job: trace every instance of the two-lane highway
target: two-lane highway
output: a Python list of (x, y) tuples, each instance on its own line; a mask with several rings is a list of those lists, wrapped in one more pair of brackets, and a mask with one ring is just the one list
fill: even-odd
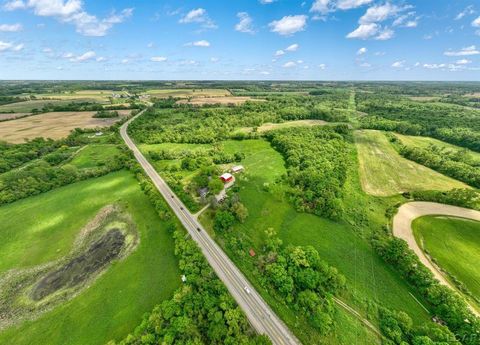
[(120, 133), (127, 146), (132, 150), (136, 159), (145, 171), (190, 235), (197, 243), (211, 266), (222, 281), (245, 314), (253, 327), (258, 333), (268, 335), (274, 345), (301, 344), (299, 340), (292, 334), (288, 328), (277, 316), (223, 251), (211, 238), (202, 226), (188, 210), (173, 192), (139, 150), (127, 133), (128, 125), (144, 112), (143, 111), (121, 126)]

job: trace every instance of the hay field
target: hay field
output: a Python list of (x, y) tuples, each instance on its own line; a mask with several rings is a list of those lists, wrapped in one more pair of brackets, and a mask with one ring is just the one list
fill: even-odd
[(4, 122), (0, 126), (0, 138), (5, 141), (13, 143), (21, 143), (28, 139), (32, 139), (38, 137), (43, 137), (55, 139), (59, 139), (67, 136), (75, 128), (86, 128), (107, 127), (118, 121), (118, 119), (129, 115), (131, 110), (120, 110), (120, 118), (112, 118), (104, 119), (91, 117), (96, 113), (95, 111), (85, 112), (54, 112), (42, 114)]
[(371, 130), (363, 130), (359, 131), (355, 131), (355, 140), (358, 151), (360, 174), (363, 191), (371, 195), (378, 196), (389, 196), (407, 191), (424, 190), (448, 190), (456, 188), (470, 188), (465, 184), (443, 175), (422, 165), (416, 163), (406, 159), (399, 155), (388, 141), (383, 132)]
[[(257, 132), (263, 132), (271, 130), (284, 128), (305, 126), (310, 127), (308, 126), (313, 126), (333, 124), (322, 120), (296, 120), (294, 121), (288, 121), (280, 123), (265, 123), (257, 128)], [(238, 130), (239, 132), (248, 133), (253, 132), (253, 127), (243, 127)]]
[(153, 89), (148, 91), (144, 93), (154, 97), (159, 98), (178, 97), (182, 98), (193, 97), (218, 97), (231, 96), (231, 94), (228, 90), (222, 89)]

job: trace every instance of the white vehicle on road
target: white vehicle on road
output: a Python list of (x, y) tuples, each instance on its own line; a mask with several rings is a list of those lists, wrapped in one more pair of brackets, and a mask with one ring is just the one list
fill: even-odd
[(248, 295), (249, 294), (251, 293), (251, 290), (246, 286), (245, 285), (244, 289)]

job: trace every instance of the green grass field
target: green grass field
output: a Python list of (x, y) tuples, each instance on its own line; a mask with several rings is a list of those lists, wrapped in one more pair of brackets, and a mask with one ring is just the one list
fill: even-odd
[[(352, 294), (345, 297), (351, 305), (366, 315), (366, 308), (363, 302), (366, 298), (377, 301), (381, 305), (394, 309), (407, 311), (418, 325), (428, 319), (428, 314), (414, 299), (411, 294), (416, 294), (390, 267), (379, 258), (367, 242), (355, 233), (355, 229), (348, 222), (334, 222), (314, 215), (296, 212), (281, 190), (266, 192), (263, 185), (272, 183), (286, 172), (282, 157), (267, 142), (260, 140), (224, 141), (225, 150), (242, 150), (247, 156), (242, 163), (245, 167), (245, 172), (239, 177), (240, 197), (248, 209), (249, 216), (244, 224), (237, 224), (234, 230), (246, 234), (251, 241), (255, 251), (260, 252), (264, 238), (264, 230), (270, 227), (276, 229), (285, 244), (304, 245), (313, 245), (319, 252), (322, 258), (337, 268), (347, 277), (348, 287)], [(328, 343), (341, 344), (366, 343), (374, 343), (375, 336), (365, 329), (356, 319), (353, 323), (351, 316), (339, 309), (337, 316), (338, 339), (328, 339)], [(366, 211), (373, 214), (386, 224), (384, 200), (373, 202), (369, 196), (358, 196), (360, 187), (358, 182), (352, 181), (347, 188), (356, 188), (358, 192), (354, 192), (347, 204), (357, 204), (367, 199)], [(315, 339), (315, 334), (307, 325), (300, 326), (293, 313), (268, 296), (267, 292), (263, 290), (263, 296), (289, 324), (296, 324), (301, 328), (302, 340)], [(243, 256), (229, 252), (230, 256), (255, 285), (259, 287), (259, 283), (251, 272), (254, 268), (252, 260), (247, 258), (247, 252)], [(211, 212), (208, 211), (201, 216), (202, 223), (213, 233)]]
[(433, 138), (428, 137), (414, 136), (408, 136), (399, 134), (395, 134), (401, 141), (404, 144), (408, 146), (414, 146), (422, 148), (427, 148), (432, 144), (442, 148), (444, 148), (451, 152), (455, 152), (462, 151), (466, 152), (471, 157), (473, 161), (480, 165), (480, 153), (467, 149), (450, 144)]
[(415, 219), (413, 223), (413, 229), (415, 237), (420, 246), (424, 249), (438, 262), (439, 266), (452, 275), (467, 287), (470, 292), (478, 299), (480, 299), (480, 222), (457, 218), (450, 218), (438, 216), (426, 216)]
[(224, 89), (190, 89), (186, 88), (184, 89), (154, 89), (148, 90), (144, 93), (154, 97), (160, 98), (177, 97), (183, 98), (190, 97), (210, 97), (227, 96), (231, 95), (229, 91)]
[(78, 296), (36, 319), (4, 330), (0, 333), (0, 344), (103, 344), (112, 339), (121, 339), (134, 329), (140, 322), (143, 314), (150, 311), (158, 303), (169, 298), (180, 283), (180, 275), (177, 262), (173, 252), (173, 240), (148, 199), (140, 189), (136, 180), (129, 172), (122, 171), (102, 177), (80, 182), (10, 204), (0, 208), (0, 275), (10, 269), (29, 267), (60, 258), (68, 253), (78, 232), (106, 204), (121, 203), (132, 216), (140, 235), (140, 243), (136, 250), (122, 261), (116, 262), (87, 289)]
[(469, 188), (465, 184), (441, 174), (414, 162), (408, 160), (400, 156), (389, 142), (383, 132), (370, 130), (355, 131), (355, 139), (359, 155), (359, 162), (362, 187), (367, 194), (378, 196), (388, 196), (408, 191), (421, 190), (449, 190), (455, 188)]
[(109, 144), (92, 144), (86, 146), (77, 153), (69, 163), (81, 169), (89, 168), (93, 168), (102, 165), (114, 156), (120, 153), (119, 149), (115, 145)]

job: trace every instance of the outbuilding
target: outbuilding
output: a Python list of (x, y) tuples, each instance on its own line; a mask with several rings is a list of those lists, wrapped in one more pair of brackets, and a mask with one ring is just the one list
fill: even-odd
[(229, 173), (225, 173), (221, 175), (220, 178), (224, 183), (227, 183), (233, 180), (233, 175), (232, 175)]
[(241, 165), (237, 165), (237, 166), (232, 167), (231, 171), (234, 173), (238, 173), (243, 171), (244, 169), (245, 168)]

